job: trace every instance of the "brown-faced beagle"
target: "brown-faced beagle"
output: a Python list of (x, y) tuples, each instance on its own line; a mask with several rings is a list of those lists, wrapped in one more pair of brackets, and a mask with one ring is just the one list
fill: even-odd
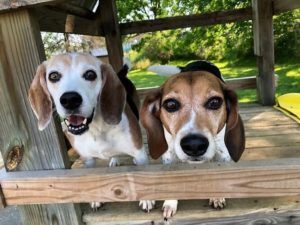
[[(238, 113), (238, 104), (237, 95), (227, 87), (221, 76), (219, 69), (211, 63), (204, 61), (197, 61), (179, 69), (179, 73), (172, 76), (157, 90), (146, 96), (141, 111), (141, 121), (147, 133), (148, 144), (151, 157), (156, 159), (162, 156), (162, 160), (164, 164), (169, 164), (178, 161), (192, 163), (201, 163), (211, 161), (238, 161), (243, 153), (245, 146), (245, 137), (243, 124), (241, 118)], [(176, 213), (178, 200), (165, 200), (163, 207), (163, 215), (165, 219), (169, 218)], [(210, 204), (215, 208), (223, 208), (225, 205), (225, 199), (210, 199)]]
[[(140, 165), (148, 164), (148, 158), (144, 149), (140, 127), (137, 119), (129, 106), (126, 102), (126, 91), (120, 80), (110, 65), (104, 63), (89, 54), (77, 53), (70, 53), (57, 55), (39, 65), (36, 73), (29, 90), (29, 100), (32, 108), (38, 120), (38, 126), (40, 130), (45, 129), (51, 120), (53, 104), (57, 112), (63, 121), (63, 126), (66, 135), (72, 146), (86, 161), (86, 166), (89, 167), (93, 166), (93, 158), (99, 158), (108, 160), (111, 159), (109, 166), (117, 166), (118, 160), (112, 157), (122, 154), (131, 155), (135, 164)], [(151, 210), (154, 204), (154, 201), (141, 201), (140, 206), (147, 211)], [(96, 209), (102, 205), (95, 201), (91, 206)]]

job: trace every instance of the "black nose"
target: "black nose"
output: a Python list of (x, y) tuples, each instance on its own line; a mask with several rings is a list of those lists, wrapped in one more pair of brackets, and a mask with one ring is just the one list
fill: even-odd
[(82, 101), (82, 97), (76, 92), (65, 92), (60, 98), (60, 102), (61, 104), (65, 109), (72, 110), (76, 109), (81, 105)]
[(201, 135), (197, 134), (190, 134), (181, 139), (180, 144), (182, 148), (182, 149), (188, 156), (192, 156), (195, 157), (203, 155), (206, 151), (209, 145), (209, 142), (207, 138)]

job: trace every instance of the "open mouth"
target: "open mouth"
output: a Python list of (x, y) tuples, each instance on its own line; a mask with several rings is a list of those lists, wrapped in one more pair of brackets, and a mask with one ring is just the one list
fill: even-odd
[(90, 117), (87, 118), (80, 115), (69, 115), (66, 119), (65, 117), (64, 121), (67, 127), (69, 132), (76, 135), (79, 135), (83, 133), (89, 129), (89, 125), (92, 121), (94, 112), (93, 112)]

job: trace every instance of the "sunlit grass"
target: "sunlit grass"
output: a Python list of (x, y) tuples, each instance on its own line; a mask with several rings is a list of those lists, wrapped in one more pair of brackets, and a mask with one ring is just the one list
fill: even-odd
[[(296, 92), (300, 93), (300, 61), (290, 60), (284, 60), (275, 65), (275, 72), (278, 76), (278, 84), (276, 92), (276, 96), (281, 95), (287, 93)], [(251, 76), (257, 75), (257, 69), (255, 60), (249, 60), (247, 61), (232, 62), (226, 61), (218, 62), (214, 62), (219, 68), (222, 74), (225, 79), (232, 78)], [(134, 70), (129, 73), (129, 77), (138, 88), (142, 88), (160, 86), (167, 78), (145, 70)], [(257, 98), (256, 95), (256, 90), (238, 90), (237, 93), (239, 97), (239, 102), (255, 102)], [(171, 64), (181, 66), (185, 65), (191, 60), (177, 60), (170, 63)]]

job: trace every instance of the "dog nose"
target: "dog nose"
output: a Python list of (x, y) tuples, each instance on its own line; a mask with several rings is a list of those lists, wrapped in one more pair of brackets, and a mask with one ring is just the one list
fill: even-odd
[(207, 138), (201, 135), (197, 134), (192, 134), (184, 137), (180, 142), (180, 144), (183, 150), (188, 156), (192, 156), (195, 157), (203, 155), (206, 151), (209, 145), (209, 142)]
[(77, 108), (81, 105), (82, 101), (82, 97), (76, 92), (65, 92), (60, 98), (60, 102), (62, 106), (66, 109), (71, 110), (73, 110)]

